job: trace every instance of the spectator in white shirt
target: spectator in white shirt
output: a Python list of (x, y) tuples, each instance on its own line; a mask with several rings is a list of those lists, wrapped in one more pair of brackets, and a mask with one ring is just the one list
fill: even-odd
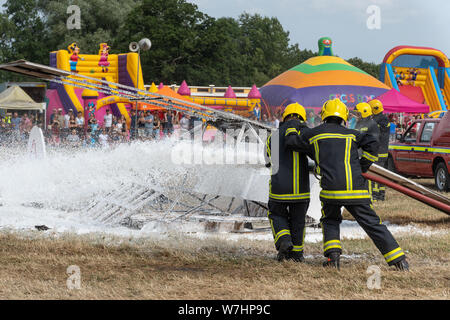
[(278, 117), (275, 116), (273, 121), (273, 125), (277, 128), (279, 128), (279, 124), (280, 122), (278, 118)]
[(73, 113), (73, 110), (71, 109), (69, 109), (69, 112), (64, 115), (64, 129), (69, 129), (69, 125), (70, 117)]
[(69, 108), (69, 112), (64, 115), (63, 118), (63, 125), (61, 131), (61, 137), (64, 141), (68, 136), (70, 132), (69, 126), (70, 120), (70, 116), (73, 115), (73, 110)]
[(75, 119), (76, 121), (77, 129), (79, 136), (83, 132), (84, 126), (84, 119), (83, 115), (81, 111), (79, 111), (78, 114), (77, 118)]
[(103, 128), (98, 138), (99, 138), (99, 142), (102, 147), (105, 148), (109, 146), (109, 142), (108, 141), (109, 137), (107, 133), (105, 128)]
[(110, 111), (110, 109), (108, 109), (107, 108), (106, 113), (104, 116), (104, 126), (107, 132), (109, 132), (111, 128), (113, 120), (113, 117)]

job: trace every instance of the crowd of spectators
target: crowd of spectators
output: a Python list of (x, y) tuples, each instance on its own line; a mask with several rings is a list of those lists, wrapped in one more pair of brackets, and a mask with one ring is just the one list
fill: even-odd
[[(131, 110), (128, 124), (124, 116), (116, 117), (112, 114), (111, 110), (107, 109), (102, 121), (97, 121), (93, 108), (90, 109), (86, 126), (84, 116), (80, 111), (76, 114), (71, 110), (64, 115), (62, 109), (53, 109), (46, 128), (44, 128), (44, 114), (29, 112), (24, 112), (19, 116), (19, 112), (7, 113), (0, 119), (0, 142), (26, 142), (32, 127), (36, 124), (43, 129), (47, 144), (54, 147), (105, 147), (124, 142), (158, 140), (173, 136), (178, 137), (190, 131), (194, 126), (194, 121), (201, 120), (182, 113), (164, 110), (142, 111)], [(403, 133), (410, 124), (422, 115), (402, 116), (395, 114), (388, 114), (391, 124), (391, 135), (393, 140), (398, 133)], [(261, 122), (277, 128), (282, 120), (282, 108), (278, 108), (270, 115), (261, 112), (258, 106), (250, 116), (252, 120)], [(306, 109), (307, 123), (308, 127), (314, 127), (321, 123), (321, 115), (313, 109)], [(348, 128), (354, 128), (357, 120), (356, 116), (351, 110), (347, 124)]]
[(124, 116), (116, 117), (112, 114), (111, 110), (107, 109), (102, 121), (98, 121), (93, 110), (89, 111), (87, 122), (85, 126), (85, 119), (82, 112), (75, 113), (71, 110), (64, 114), (62, 109), (55, 108), (50, 116), (46, 127), (43, 114), (28, 112), (16, 112), (0, 115), (0, 144), (26, 144), (32, 127), (36, 125), (42, 129), (47, 145), (54, 147), (102, 147), (135, 140), (140, 141), (158, 140), (173, 136), (178, 136), (192, 129), (197, 118), (175, 112), (162, 110), (156, 111), (131, 111), (128, 124)]
[(21, 143), (19, 142), (27, 141), (31, 130), (34, 125), (38, 125), (42, 127), (43, 119), (43, 114), (36, 112), (25, 112), (20, 115), (19, 116), (19, 112), (15, 112), (9, 113), (10, 112), (0, 115), (0, 143), (4, 144), (15, 143)]
[(124, 116), (117, 117), (113, 115), (111, 111), (107, 109), (102, 121), (98, 121), (95, 116), (94, 112), (89, 111), (87, 124), (85, 126), (83, 113), (79, 112), (75, 117), (71, 109), (66, 115), (62, 115), (62, 109), (55, 109), (53, 114), (50, 117), (50, 122), (47, 129), (46, 138), (50, 145), (57, 146), (64, 145), (62, 146), (78, 147), (82, 146), (93, 147), (105, 147), (123, 142), (159, 140), (188, 132), (193, 126), (193, 122), (195, 119), (177, 112), (163, 110), (153, 111), (137, 111), (132, 109), (130, 113), (130, 118), (128, 124)]

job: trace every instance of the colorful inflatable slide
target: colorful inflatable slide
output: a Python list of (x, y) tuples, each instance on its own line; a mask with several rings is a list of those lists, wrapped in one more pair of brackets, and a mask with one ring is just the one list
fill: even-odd
[(430, 106), (430, 113), (438, 114), (442, 111), (446, 111), (449, 106), (450, 98), (450, 64), (449, 60), (443, 52), (432, 48), (409, 46), (397, 46), (389, 51), (386, 55), (381, 66), (380, 75), (380, 80), (389, 86), (399, 91), (404, 95), (417, 102), (426, 104)]
[[(137, 53), (116, 54), (109, 54), (110, 47), (105, 43), (101, 43), (98, 54), (80, 54), (80, 49), (76, 43), (72, 43), (67, 50), (61, 50), (50, 53), (50, 66), (64, 70), (112, 82), (135, 87), (138, 85), (140, 89), (144, 90), (144, 84), (141, 67), (138, 68), (138, 60), (139, 58)], [(71, 108), (76, 116), (78, 111), (84, 112), (85, 104), (82, 95), (83, 89), (61, 84), (51, 83), (47, 95), (49, 102), (47, 115), (50, 116), (53, 108), (62, 108), (66, 114)], [(109, 105), (112, 112), (116, 117), (123, 115), (129, 124), (129, 114), (126, 108), (130, 106), (126, 101), (121, 100), (117, 96), (99, 93), (97, 103), (97, 110), (94, 114), (101, 125), (106, 108), (100, 109), (98, 106), (104, 106)], [(112, 90), (116, 88), (111, 87)]]

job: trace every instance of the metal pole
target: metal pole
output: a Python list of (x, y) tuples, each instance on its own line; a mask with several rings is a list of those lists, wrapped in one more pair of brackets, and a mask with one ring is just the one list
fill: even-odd
[[(138, 56), (137, 71), (136, 75), (137, 77), (136, 84), (136, 88), (139, 89), (139, 75), (140, 57), (140, 47), (138, 50)], [(135, 139), (137, 138), (138, 130), (138, 121), (137, 123), (138, 117), (138, 101), (136, 101), (136, 107), (135, 105), (136, 110), (135, 121)]]

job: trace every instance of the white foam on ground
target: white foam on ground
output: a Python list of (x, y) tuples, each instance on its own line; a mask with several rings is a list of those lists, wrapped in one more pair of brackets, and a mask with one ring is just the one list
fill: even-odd
[[(51, 209), (41, 209), (19, 206), (3, 205), (0, 209), (0, 230), (3, 229), (23, 231), (29, 231), (34, 230), (36, 225), (43, 225), (52, 228), (45, 233), (63, 233), (67, 232), (80, 235), (87, 234), (104, 234), (121, 237), (134, 238), (164, 238), (172, 233), (183, 234), (190, 237), (197, 237), (201, 239), (213, 238), (228, 241), (237, 241), (243, 239), (265, 241), (273, 241), (273, 237), (270, 231), (250, 233), (232, 233), (204, 232), (199, 224), (192, 222), (181, 222), (168, 224), (163, 222), (151, 222), (147, 224), (140, 230), (136, 230), (121, 226), (106, 226), (90, 219), (77, 212), (69, 212)], [(410, 225), (402, 226), (387, 224), (389, 230), (395, 235), (417, 235), (430, 236), (437, 233), (441, 233), (444, 231), (438, 230), (427, 230)], [(344, 221), (341, 225), (341, 239), (363, 239), (368, 237), (363, 229), (354, 221)], [(322, 234), (321, 229), (311, 228), (307, 228), (306, 233), (305, 241), (310, 243), (322, 241)]]
[[(113, 149), (91, 150), (83, 150), (74, 152), (50, 151), (46, 159), (40, 160), (31, 159), (23, 151), (17, 150), (12, 151), (8, 148), (0, 148), (0, 229), (27, 230), (34, 230), (36, 225), (46, 225), (52, 229), (44, 232), (61, 233), (68, 232), (76, 234), (100, 233), (126, 237), (163, 237), (172, 232), (179, 232), (202, 238), (213, 237), (233, 241), (241, 239), (273, 241), (271, 232), (245, 233), (204, 233), (199, 224), (186, 222), (178, 223), (150, 222), (140, 230), (134, 230), (121, 226), (106, 226), (88, 217), (79, 210), (95, 197), (120, 187), (124, 183), (132, 183), (147, 184), (156, 189), (162, 189), (176, 185), (189, 170), (197, 170), (196, 175), (201, 174), (201, 169), (174, 165), (171, 152), (174, 142), (169, 140), (161, 142), (124, 144)], [(341, 225), (341, 239), (358, 239), (365, 238), (366, 234), (354, 221), (344, 221)], [(411, 234), (430, 235), (438, 231), (426, 230), (410, 225), (405, 226), (387, 225), (392, 234)], [(322, 234), (320, 229), (307, 228), (306, 242), (315, 242), (322, 241)], [(42, 209), (28, 206), (31, 202), (43, 205)], [(157, 179), (149, 181), (150, 176)]]
[[(220, 234), (206, 233), (200, 233), (196, 236), (203, 238), (210, 237), (218, 237), (222, 239), (231, 240), (235, 241), (243, 238), (247, 238), (251, 240), (273, 240), (273, 236), (271, 232), (266, 232), (264, 233), (249, 233), (245, 234), (235, 233), (224, 233)], [(447, 231), (439, 230), (433, 230), (429, 229), (427, 230), (411, 225), (402, 226), (390, 224), (387, 221), (385, 224), (393, 235), (417, 235), (430, 236), (434, 234), (440, 234)], [(350, 239), (368, 239), (368, 237), (364, 230), (354, 221), (343, 221), (340, 227), (341, 240)], [(310, 243), (321, 242), (323, 237), (321, 229), (315, 228), (307, 228), (306, 231), (305, 241)]]

